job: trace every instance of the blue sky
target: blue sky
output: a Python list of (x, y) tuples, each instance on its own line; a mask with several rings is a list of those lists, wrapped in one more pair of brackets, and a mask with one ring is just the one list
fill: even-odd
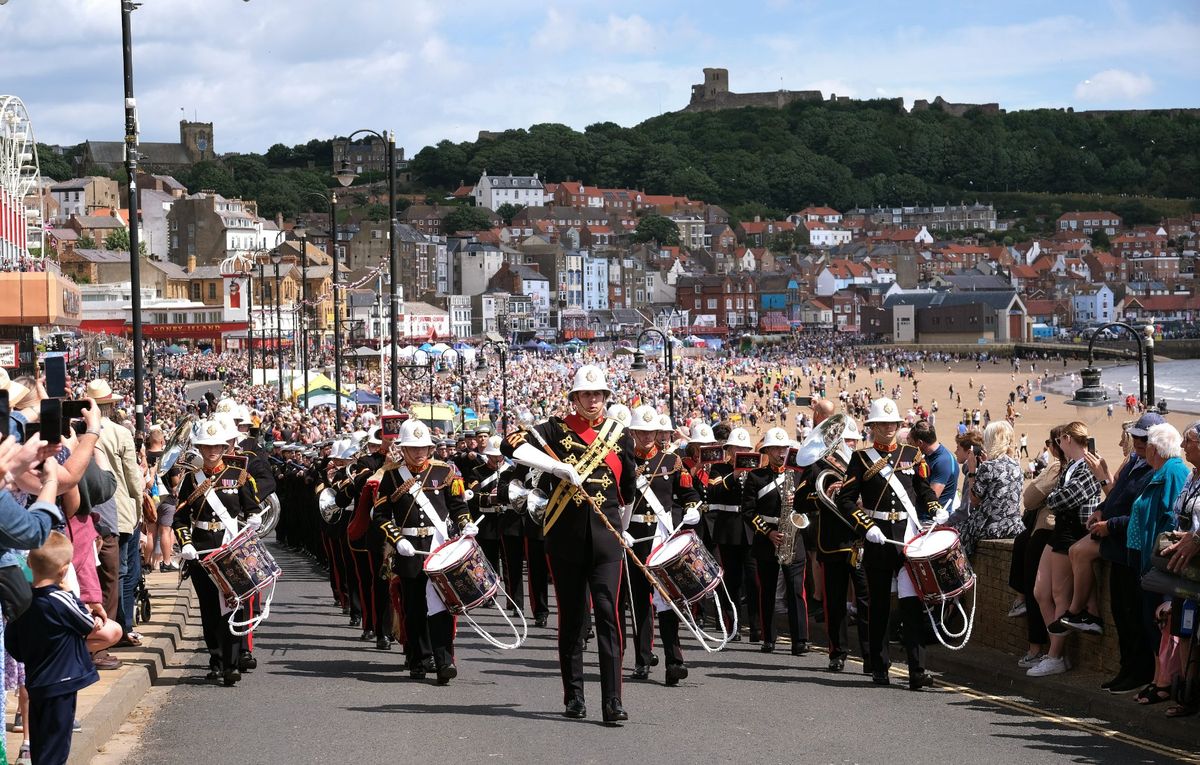
[[(145, 0), (133, 17), (136, 88), (143, 141), (176, 141), (180, 116), (214, 122), (217, 151), (263, 151), (276, 142), (291, 144), (364, 128), (392, 128), (409, 155), (438, 140), (473, 140), (479, 132), (558, 121), (579, 128), (603, 120), (628, 125), (683, 107), (706, 65), (728, 68), (732, 91), (814, 89), (857, 97), (945, 98), (952, 101), (997, 102), (1007, 110), (1038, 107), (1113, 108), (1200, 107), (1200, 2), (1024, 2), (827, 2), (815, 0), (744, 0), (740, 3), (610, 0), (606, 3), (505, 0)], [(91, 139), (119, 140), (123, 124), (118, 0), (10, 0), (0, 8), (2, 90), (25, 100), (39, 141), (68, 144)]]

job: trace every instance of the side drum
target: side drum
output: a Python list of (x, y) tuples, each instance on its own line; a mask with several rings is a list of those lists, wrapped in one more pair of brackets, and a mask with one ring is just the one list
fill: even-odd
[(653, 549), (646, 562), (647, 568), (658, 577), (674, 601), (691, 604), (711, 593), (722, 583), (722, 568), (704, 546), (695, 532), (689, 530), (678, 533)]
[(912, 538), (904, 547), (904, 565), (921, 599), (927, 604), (943, 602), (959, 595), (975, 585), (975, 574), (963, 550), (958, 532), (950, 528), (938, 528)]
[(500, 579), (473, 537), (459, 537), (444, 543), (435, 549), (424, 562), (424, 571), (442, 599), (448, 610), (455, 614), (462, 614), (492, 599), (500, 589)]

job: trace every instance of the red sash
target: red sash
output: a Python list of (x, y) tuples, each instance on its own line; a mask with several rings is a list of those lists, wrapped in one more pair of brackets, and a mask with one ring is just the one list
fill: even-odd
[(347, 529), (348, 540), (359, 542), (365, 535), (370, 524), (370, 517), (379, 485), (378, 481), (369, 480), (364, 487), (359, 497), (353, 518)]
[[(571, 414), (564, 418), (564, 423), (590, 447), (599, 435), (585, 419), (576, 414)], [(619, 489), (622, 472), (622, 464), (618, 455), (610, 448), (603, 458), (605, 463), (611, 470), (618, 487), (618, 500), (623, 502)]]

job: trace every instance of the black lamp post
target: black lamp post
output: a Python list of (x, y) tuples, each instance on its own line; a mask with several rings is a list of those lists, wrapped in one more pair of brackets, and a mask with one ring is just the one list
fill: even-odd
[(254, 335), (253, 292), (253, 278), (254, 262), (249, 260), (249, 266), (246, 271), (245, 275), (247, 278), (247, 309), (248, 316), (247, 329), (247, 344), (248, 370), (249, 382), (252, 387), (253, 383), (254, 361), (253, 341)]
[(281, 300), (280, 289), (280, 264), (283, 257), (277, 248), (271, 253), (270, 258), (274, 266), (275, 319), (276, 331), (276, 354), (279, 402), (283, 403), (284, 397), (282, 358)]
[[(299, 324), (300, 352), (301, 356), (300, 363), (304, 390), (307, 391), (308, 375), (308, 324), (309, 308), (307, 304), (308, 296), (307, 261), (307, 228), (298, 221), (293, 227), (293, 234), (298, 241), (301, 270), (301, 285), (299, 310), (294, 318)], [(305, 409), (309, 408), (308, 397), (305, 396)], [(296, 334), (294, 326), (293, 337)]]
[[(430, 383), (430, 399), (429, 403), (430, 411), (430, 421), (432, 417), (434, 383), (436, 375), (434, 371), (435, 367), (435, 360), (433, 356), (422, 351), (415, 352), (425, 355), (425, 361), (419, 361), (416, 353), (408, 364), (399, 364), (393, 363), (392, 367), (393, 371), (403, 372), (404, 376), (412, 382), (416, 382), (428, 375)], [(398, 401), (398, 390), (393, 386), (392, 393), (392, 401)], [(398, 382), (398, 378), (393, 375), (393, 379)]]
[[(354, 138), (360, 135), (373, 135), (388, 145), (387, 164), (389, 204), (389, 278), (390, 321), (389, 326), (391, 359), (392, 363), (390, 373), (392, 408), (399, 410), (397, 353), (398, 329), (397, 325), (399, 270), (396, 236), (397, 221), (395, 184), (396, 178), (395, 138), (389, 130), (381, 133), (368, 129), (354, 131), (346, 140), (346, 155)], [(345, 156), (336, 175), (339, 182), (344, 187), (349, 186), (357, 176)]]
[(1126, 322), (1109, 322), (1098, 327), (1093, 331), (1088, 344), (1088, 366), (1081, 371), (1081, 386), (1067, 403), (1083, 407), (1102, 406), (1109, 403), (1108, 394), (1100, 382), (1101, 370), (1094, 365), (1094, 344), (1104, 330), (1114, 328), (1126, 331), (1133, 337), (1138, 347), (1139, 390), (1141, 404), (1148, 410), (1157, 407), (1158, 413), (1167, 414), (1167, 406), (1165, 400), (1156, 400), (1154, 376), (1154, 326), (1148, 325), (1139, 330)]
[(141, 4), (130, 0), (121, 0), (125, 123), (125, 167), (128, 178), (128, 193), (131, 295), (133, 368), (133, 390), (135, 409), (135, 427), (138, 434), (146, 433), (143, 392), (144, 383), (143, 356), (143, 328), (141, 304), (139, 242), (140, 215), (137, 179), (139, 153), (138, 148), (138, 119), (133, 87), (133, 70), (131, 24), (131, 13)]
[(263, 328), (260, 339), (260, 343), (262, 368), (264, 372), (264, 387), (266, 383), (267, 357), (267, 344), (266, 318), (269, 308), (263, 294), (265, 282), (265, 271), (266, 257), (258, 261), (259, 269), (259, 288), (260, 302), (262, 305), (261, 311), (264, 315)]
[(499, 357), (502, 386), (501, 417), (501, 431), (506, 434), (508, 425), (507, 388), (507, 373), (506, 369), (507, 349), (505, 343), (488, 340), (479, 346), (478, 352), (476, 370), (484, 371), (486, 367), (484, 352), (490, 347), (495, 349)]
[(675, 422), (673, 370), (674, 370), (673, 351), (671, 340), (671, 335), (655, 328), (647, 328), (640, 333), (635, 342), (635, 352), (631, 370), (640, 371), (646, 370), (647, 366), (644, 352), (640, 351), (642, 340), (646, 335), (658, 335), (663, 340), (666, 363), (666, 370), (668, 386), (668, 412), (673, 423)]
[(451, 371), (451, 365), (446, 362), (446, 355), (451, 353), (456, 361), (457, 370), (459, 378), (459, 401), (460, 431), (465, 431), (466, 376), (465, 358), (461, 352), (453, 349), (449, 349), (443, 353), (441, 363), (441, 371), (446, 372)]

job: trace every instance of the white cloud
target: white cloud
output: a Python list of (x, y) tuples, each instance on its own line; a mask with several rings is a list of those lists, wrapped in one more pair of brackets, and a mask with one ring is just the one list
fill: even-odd
[(1111, 102), (1136, 101), (1151, 93), (1155, 86), (1152, 78), (1144, 74), (1136, 74), (1118, 69), (1109, 69), (1100, 72), (1077, 84), (1074, 90), (1074, 97), (1080, 101), (1097, 102)]
[(640, 51), (647, 52), (654, 47), (660, 36), (651, 23), (638, 14), (623, 16), (611, 14), (604, 20), (590, 20), (567, 14), (553, 7), (547, 10), (543, 24), (534, 31), (532, 38), (534, 46), (548, 52), (572, 50), (593, 54), (597, 51), (630, 53)]

